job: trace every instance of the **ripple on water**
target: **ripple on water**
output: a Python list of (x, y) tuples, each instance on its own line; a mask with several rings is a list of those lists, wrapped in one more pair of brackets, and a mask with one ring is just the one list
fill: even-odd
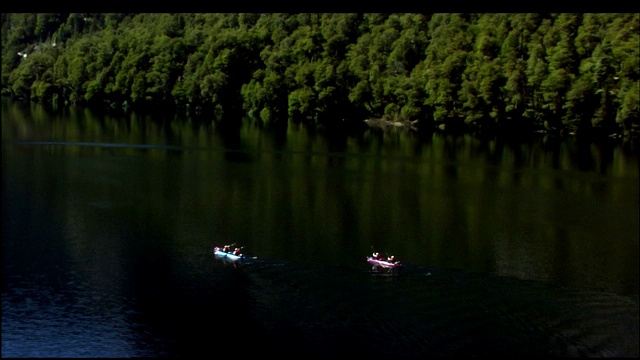
[[(188, 356), (209, 351), (212, 342), (231, 343), (238, 340), (237, 333), (228, 330), (241, 323), (243, 345), (261, 355), (286, 353), (291, 356), (338, 356), (348, 357), (386, 356), (416, 358), (431, 356), (557, 356), (638, 357), (638, 299), (602, 293), (552, 287), (543, 283), (429, 268), (413, 268), (395, 276), (335, 267), (256, 261), (238, 270), (215, 262), (207, 256), (199, 260), (183, 261), (181, 270), (192, 274), (169, 286), (164, 283), (137, 284), (136, 296), (100, 291), (72, 275), (56, 290), (32, 279), (12, 277), (4, 288), (2, 302), (2, 355), (9, 357), (75, 357)], [(237, 353), (236, 348), (230, 347), (221, 356)]]
[(253, 295), (257, 302), (255, 315), (265, 324), (269, 324), (274, 343), (288, 342), (287, 336), (306, 344), (295, 348), (302, 354), (331, 354), (339, 350), (341, 354), (357, 356), (388, 354), (415, 356), (493, 355), (534, 356), (638, 356), (638, 300), (614, 295), (551, 287), (542, 283), (474, 274), (419, 269), (396, 276), (379, 276), (366, 271), (358, 272), (290, 266), (286, 268), (265, 266), (245, 270), (254, 282)]
[(98, 296), (87, 289), (85, 285), (77, 281), (65, 281), (65, 291), (57, 291), (45, 285), (27, 281), (19, 285), (14, 282), (2, 294), (2, 357), (111, 357), (156, 356), (165, 352), (160, 344), (144, 344), (153, 337), (144, 337), (145, 326), (136, 322), (136, 317), (126, 315), (131, 313), (124, 297), (113, 294), (102, 294)]

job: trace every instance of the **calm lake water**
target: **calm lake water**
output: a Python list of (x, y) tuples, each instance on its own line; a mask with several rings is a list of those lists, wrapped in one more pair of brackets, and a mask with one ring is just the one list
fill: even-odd
[[(155, 116), (98, 114), (84, 109), (48, 110), (39, 105), (4, 100), (2, 106), (2, 357), (153, 357), (217, 355), (341, 356), (351, 358), (388, 355), (410, 358), (433, 356), (639, 356), (639, 165), (637, 151), (621, 141), (594, 143), (540, 136), (526, 141), (509, 141), (372, 129), (357, 134), (329, 136), (291, 125), (284, 131), (268, 131), (249, 124), (229, 129), (214, 123), (185, 119), (171, 122)], [(236, 242), (254, 259), (238, 269), (214, 261), (212, 246)], [(373, 272), (364, 259), (374, 250), (397, 256), (406, 268), (396, 275)]]

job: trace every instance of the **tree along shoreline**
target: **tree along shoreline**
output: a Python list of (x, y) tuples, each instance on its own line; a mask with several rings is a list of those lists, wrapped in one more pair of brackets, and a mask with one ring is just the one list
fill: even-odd
[(596, 137), (638, 137), (640, 126), (639, 14), (212, 14), (2, 14), (2, 95), (57, 105), (80, 105), (117, 111), (150, 109), (229, 120), (246, 116), (266, 126), (291, 122), (330, 128), (405, 127), (428, 131), (491, 133), (527, 132)]

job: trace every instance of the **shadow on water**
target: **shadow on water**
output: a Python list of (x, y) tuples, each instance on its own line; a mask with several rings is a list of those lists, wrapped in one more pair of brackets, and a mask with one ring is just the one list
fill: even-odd
[[(280, 355), (293, 358), (299, 356), (338, 356), (350, 358), (389, 356), (404, 358), (424, 358), (428, 356), (620, 356), (638, 356), (638, 299), (556, 288), (535, 282), (430, 268), (410, 266), (396, 275), (372, 272), (365, 263), (361, 271), (332, 266), (307, 265), (258, 259), (238, 269), (209, 260), (210, 286), (199, 304), (175, 314), (180, 329), (192, 318), (202, 323), (202, 327), (194, 326), (183, 336), (185, 347), (196, 352), (217, 344), (246, 344), (248, 349), (256, 355)], [(219, 354), (234, 355), (235, 347), (217, 349)], [(191, 297), (185, 293), (177, 297)]]

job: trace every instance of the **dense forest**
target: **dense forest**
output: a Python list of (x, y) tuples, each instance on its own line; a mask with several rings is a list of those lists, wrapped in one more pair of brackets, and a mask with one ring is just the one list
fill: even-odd
[(26, 100), (125, 109), (161, 109), (237, 119), (247, 116), (262, 124), (297, 122), (312, 124), (361, 123), (364, 118), (382, 118), (416, 122), (420, 129), (446, 129), (493, 132), (518, 130), (613, 136), (639, 133), (640, 21), (638, 13), (608, 14), (516, 14), (390, 14), (322, 13), (158, 14), (2, 13), (2, 95)]

